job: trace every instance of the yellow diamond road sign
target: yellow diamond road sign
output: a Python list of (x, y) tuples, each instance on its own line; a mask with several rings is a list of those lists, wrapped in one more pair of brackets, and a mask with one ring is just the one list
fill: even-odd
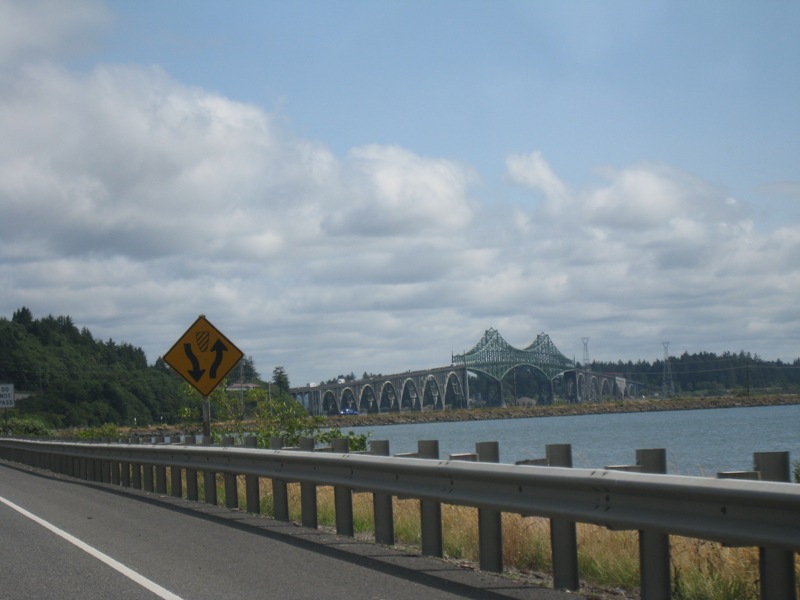
[(165, 362), (177, 372), (189, 383), (203, 395), (209, 395), (239, 361), (243, 357), (243, 353), (208, 321), (203, 314), (194, 323), (163, 357)]

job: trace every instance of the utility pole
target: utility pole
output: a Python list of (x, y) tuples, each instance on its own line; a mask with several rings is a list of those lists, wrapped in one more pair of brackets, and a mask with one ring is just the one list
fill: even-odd
[(664, 350), (664, 362), (662, 382), (662, 396), (667, 397), (674, 396), (675, 392), (671, 368), (669, 361), (668, 349), (670, 342), (666, 341), (662, 343)]
[(584, 337), (580, 339), (582, 339), (583, 345), (583, 370), (590, 370), (589, 355), (588, 344), (590, 337)]

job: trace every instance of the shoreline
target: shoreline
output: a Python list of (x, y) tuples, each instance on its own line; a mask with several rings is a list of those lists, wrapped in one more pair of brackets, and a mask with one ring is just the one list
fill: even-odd
[(692, 410), (793, 405), (800, 404), (800, 394), (771, 394), (759, 396), (732, 396), (689, 398), (676, 398), (660, 400), (631, 400), (596, 403), (570, 404), (560, 404), (544, 406), (468, 409), (444, 411), (434, 411), (353, 415), (339, 415), (326, 417), (325, 424), (332, 427), (376, 427), (388, 425), (468, 421), (606, 414)]

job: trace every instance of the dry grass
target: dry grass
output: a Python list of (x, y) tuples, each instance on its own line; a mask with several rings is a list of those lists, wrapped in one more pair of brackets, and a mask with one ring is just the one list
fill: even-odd
[[(758, 550), (754, 548), (729, 548), (714, 542), (671, 536), (671, 563), (673, 578), (673, 599), (678, 600), (755, 600), (759, 598)], [(611, 531), (602, 527), (578, 523), (579, 568), (582, 580), (596, 586), (634, 591), (639, 587), (638, 531)], [(552, 571), (549, 520), (503, 513), (503, 554), (505, 567), (516, 571), (541, 575)], [(477, 562), (479, 549), (477, 509), (450, 505), (442, 505), (443, 550), (448, 558)], [(419, 551), (421, 544), (419, 501), (393, 499), (396, 544)], [(356, 535), (361, 538), (372, 538), (374, 529), (372, 493), (353, 494), (353, 516)], [(317, 512), (319, 527), (335, 528), (335, 508), (333, 487), (318, 487), (317, 492)], [(290, 520), (297, 522), (302, 520), (299, 484), (288, 484)], [(259, 479), (261, 514), (273, 515), (271, 479)], [(239, 509), (246, 510), (244, 476), (238, 477)], [(224, 504), (224, 482), (222, 476), (217, 474), (217, 496), (219, 504)], [(197, 476), (200, 500), (204, 501), (203, 472)], [(800, 555), (795, 563), (800, 581)]]

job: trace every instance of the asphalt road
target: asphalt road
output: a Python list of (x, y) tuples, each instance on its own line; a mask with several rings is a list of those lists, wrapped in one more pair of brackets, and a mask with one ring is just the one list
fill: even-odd
[(234, 511), (138, 491), (123, 491), (107, 485), (88, 483), (21, 470), (0, 462), (0, 600), (67, 598), (96, 599), (196, 599), (251, 598), (402, 599), (508, 598), (573, 599), (581, 597), (525, 585), (489, 574), (462, 569), (447, 562), (410, 555), (387, 548)]

